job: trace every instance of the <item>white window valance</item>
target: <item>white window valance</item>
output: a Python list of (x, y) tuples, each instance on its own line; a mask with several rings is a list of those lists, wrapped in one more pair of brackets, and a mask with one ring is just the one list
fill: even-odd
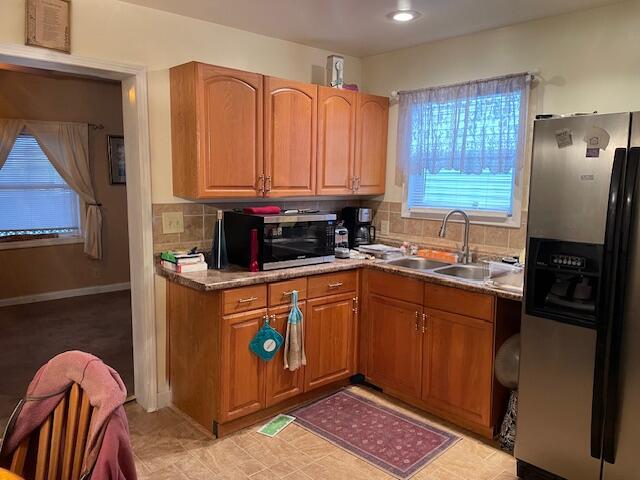
[(458, 172), (462, 174), (480, 174), (484, 172), (503, 174), (521, 167), (524, 160), (524, 150), (530, 83), (530, 75), (523, 73), (483, 80), (473, 81), (447, 86), (403, 92), (399, 93), (399, 106), (396, 183), (400, 185), (411, 175), (428, 173), (436, 174), (443, 170)]
[(56, 170), (64, 180), (79, 196), (86, 203), (84, 239), (84, 252), (93, 259), (102, 259), (101, 231), (102, 225), (102, 217), (100, 209), (95, 197), (95, 193), (91, 180), (88, 150), (88, 125), (83, 123), (63, 122), (54, 122), (14, 119), (0, 119), (0, 169), (4, 165), (20, 132), (25, 131), (34, 137)]

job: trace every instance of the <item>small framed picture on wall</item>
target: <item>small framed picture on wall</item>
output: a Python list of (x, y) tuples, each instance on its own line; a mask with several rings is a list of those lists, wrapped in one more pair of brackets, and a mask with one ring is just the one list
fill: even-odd
[(126, 166), (125, 157), (124, 136), (108, 135), (108, 158), (110, 177), (110, 184), (126, 184)]
[(26, 0), (26, 26), (25, 30), (26, 34), (26, 45), (46, 48), (59, 51), (66, 53), (70, 53), (70, 38), (71, 0)]

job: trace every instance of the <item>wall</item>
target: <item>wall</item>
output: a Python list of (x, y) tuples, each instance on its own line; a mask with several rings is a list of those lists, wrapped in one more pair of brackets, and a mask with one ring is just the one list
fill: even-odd
[[(327, 57), (331, 52), (243, 31), (228, 27), (113, 0), (77, 0), (73, 2), (72, 15), (71, 51), (76, 55), (146, 66), (148, 70), (148, 87), (152, 176), (152, 198), (154, 203), (184, 202), (172, 195), (171, 170), (169, 75), (170, 67), (194, 60), (307, 82), (322, 80)], [(2, 0), (0, 8), (0, 42), (24, 44), (24, 0)], [(360, 59), (346, 56), (345, 61), (345, 77), (348, 83), (360, 83)]]
[(103, 130), (89, 130), (89, 149), (92, 179), (98, 201), (102, 203), (103, 225), (103, 259), (99, 261), (89, 259), (83, 252), (83, 244), (76, 244), (7, 250), (0, 250), (0, 286), (0, 298), (8, 298), (39, 293), (118, 283), (129, 281), (129, 268), (126, 195), (126, 185), (110, 185), (107, 158), (107, 134), (123, 135), (121, 88), (120, 83), (65, 77), (45, 76), (19, 72), (0, 70), (0, 118), (20, 118), (40, 120), (85, 122), (105, 125)]
[[(532, 108), (535, 113), (549, 112), (558, 113), (589, 112), (596, 110), (602, 113), (640, 109), (640, 48), (640, 1), (634, 0), (604, 7), (515, 25), (364, 58), (362, 62), (363, 90), (382, 95), (389, 95), (394, 90), (410, 90), (523, 71), (539, 70), (538, 81), (534, 83)], [(390, 231), (398, 238), (416, 239), (434, 236), (433, 222), (402, 219), (399, 213), (399, 203), (402, 199), (402, 189), (394, 184), (396, 151), (397, 104), (392, 104), (390, 114), (386, 194), (383, 201), (390, 203), (385, 209), (392, 211), (376, 221), (389, 220)], [(471, 235), (476, 247), (491, 252), (520, 250), (524, 244), (524, 226), (514, 229), (475, 226)]]
[[(321, 83), (327, 55), (335, 53), (185, 17), (112, 0), (74, 0), (72, 11), (71, 49), (74, 55), (145, 66), (148, 70), (148, 89), (152, 192), (153, 204), (163, 204), (185, 202), (172, 195), (170, 128), (169, 67), (194, 60), (301, 81)], [(24, 44), (24, 0), (1, 0), (0, 5), (0, 43)], [(165, 326), (164, 313), (164, 288), (160, 285), (156, 290), (156, 326), (159, 353), (163, 351)], [(345, 55), (345, 80), (350, 83), (361, 83), (360, 60)], [(165, 394), (168, 387), (165, 381), (164, 357), (158, 355), (158, 381), (160, 394)], [(164, 207), (156, 205), (154, 213)]]

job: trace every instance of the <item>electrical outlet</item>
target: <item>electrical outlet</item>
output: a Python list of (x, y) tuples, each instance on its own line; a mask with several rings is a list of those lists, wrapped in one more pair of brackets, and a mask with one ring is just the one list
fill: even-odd
[(162, 214), (162, 225), (164, 234), (177, 233), (182, 233), (184, 230), (184, 220), (182, 212), (166, 212)]
[(383, 220), (381, 222), (380, 229), (382, 234), (389, 234), (389, 221)]

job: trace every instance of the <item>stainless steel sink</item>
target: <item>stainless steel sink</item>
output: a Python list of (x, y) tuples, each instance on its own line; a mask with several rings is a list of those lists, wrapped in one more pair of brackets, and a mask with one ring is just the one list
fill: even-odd
[(478, 264), (470, 264), (466, 265), (454, 265), (434, 270), (434, 273), (436, 273), (467, 280), (478, 281), (485, 281), (489, 276), (489, 270), (486, 265)]
[(399, 259), (388, 261), (387, 264), (390, 265), (399, 266), (419, 270), (429, 270), (437, 268), (446, 266), (447, 263), (440, 262), (420, 257), (404, 257)]

